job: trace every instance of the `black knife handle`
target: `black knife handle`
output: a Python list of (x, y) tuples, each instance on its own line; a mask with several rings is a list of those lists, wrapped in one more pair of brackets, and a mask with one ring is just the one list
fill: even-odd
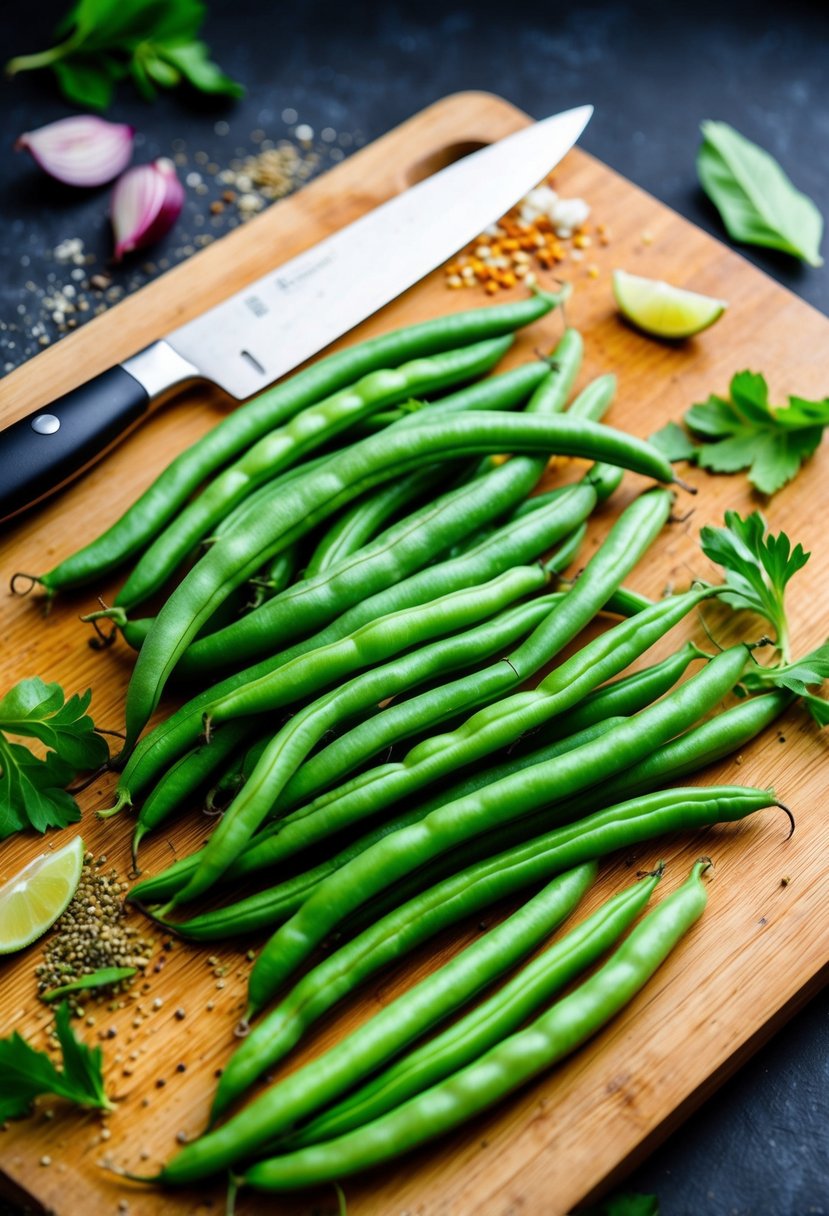
[(138, 380), (121, 367), (113, 367), (41, 409), (0, 431), (0, 521), (15, 514), (56, 490), (85, 467), (147, 410), (151, 397)]

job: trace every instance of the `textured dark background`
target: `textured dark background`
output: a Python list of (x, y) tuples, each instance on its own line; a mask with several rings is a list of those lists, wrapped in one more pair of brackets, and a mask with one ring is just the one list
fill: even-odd
[[(177, 139), (221, 164), (256, 149), (255, 131), (275, 140), (292, 135), (298, 122), (311, 126), (323, 166), (447, 93), (472, 88), (498, 92), (537, 117), (589, 100), (597, 107), (582, 146), (700, 225), (723, 237), (718, 217), (697, 186), (694, 165), (700, 120), (725, 119), (774, 154), (797, 184), (829, 216), (829, 10), (824, 3), (753, 3), (635, 4), (587, 1), (576, 6), (483, 4), (430, 0), (397, 4), (307, 2), (292, 6), (259, 0), (213, 0), (205, 34), (225, 69), (248, 86), (246, 99), (229, 107), (178, 94), (147, 105), (125, 83), (109, 116), (131, 122), (144, 133), (137, 160), (172, 153)], [(629, 1189), (657, 1193), (662, 1216), (825, 1216), (829, 1211), (829, 1035), (824, 995), (799, 1014), (628, 1180)], [(67, 276), (51, 253), (65, 237), (80, 237), (95, 260), (88, 273), (105, 268), (108, 249), (105, 190), (79, 196), (46, 183), (10, 146), (19, 132), (71, 112), (44, 74), (0, 85), (0, 375), (38, 351), (30, 329), (43, 316), (42, 292)], [(829, 313), (829, 270), (803, 267), (783, 256), (743, 248), (744, 255), (824, 312)], [(2, 44), (9, 54), (41, 49), (65, 5), (44, 0), (8, 13)], [(160, 272), (159, 260), (177, 261), (191, 247), (178, 231), (143, 261), (117, 273), (114, 283), (128, 290)], [(191, 197), (183, 223), (190, 229), (213, 195)], [(219, 236), (237, 217), (231, 212), (206, 229)], [(51, 342), (58, 333), (48, 317), (45, 332)], [(825, 363), (829, 383), (829, 352), (814, 352)]]

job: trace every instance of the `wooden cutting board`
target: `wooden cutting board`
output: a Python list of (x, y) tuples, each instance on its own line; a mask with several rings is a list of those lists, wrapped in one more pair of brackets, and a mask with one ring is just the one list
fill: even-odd
[[(739, 826), (656, 843), (607, 863), (580, 916), (630, 879), (630, 867), (668, 858), (663, 894), (677, 887), (700, 852), (716, 862), (707, 915), (629, 1009), (569, 1062), (449, 1138), (346, 1186), (350, 1216), (560, 1214), (619, 1179), (711, 1092), (816, 989), (827, 954), (827, 891), (823, 793), (827, 742), (798, 708), (738, 756), (713, 768), (699, 780), (773, 785), (794, 810), (798, 829), (789, 841), (782, 815), (770, 810)], [(582, 382), (609, 369), (619, 374), (619, 394), (608, 421), (645, 436), (746, 367), (765, 371), (775, 394), (824, 395), (829, 321), (711, 238), (577, 148), (554, 173), (563, 196), (584, 196), (611, 239), (557, 268), (576, 288), (566, 317), (586, 335)], [(97, 1024), (78, 1028), (91, 1042), (114, 1026), (117, 1035), (104, 1040), (108, 1087), (119, 1107), (106, 1121), (48, 1100), (0, 1134), (0, 1165), (5, 1182), (63, 1216), (111, 1214), (125, 1198), (133, 1216), (219, 1212), (221, 1185), (163, 1194), (127, 1186), (100, 1168), (102, 1157), (145, 1172), (174, 1151), (176, 1133), (195, 1134), (203, 1127), (216, 1071), (228, 1058), (245, 987), (248, 942), (163, 951), (160, 939), (145, 984), (136, 983), (126, 1009), (90, 1006)], [(6, 424), (146, 344), (465, 150), (518, 129), (528, 118), (498, 97), (468, 92), (445, 99), (122, 303), (8, 377), (0, 387), (0, 424)], [(42, 571), (114, 520), (168, 459), (216, 422), (227, 407), (216, 394), (200, 389), (156, 415), (77, 485), (5, 531), (0, 552), (2, 583), (16, 570)], [(765, 506), (751, 497), (745, 478), (689, 474), (699, 489), (690, 519), (670, 526), (628, 583), (652, 596), (711, 570), (696, 546), (700, 525), (721, 521), (724, 509), (763, 506), (774, 530), (784, 529), (814, 553), (792, 592), (794, 646), (801, 653), (826, 637), (829, 543), (822, 517), (829, 456), (825, 444), (797, 479)], [(91, 686), (98, 725), (119, 728), (131, 658), (124, 647), (94, 653), (78, 617), (100, 595), (110, 598), (119, 580), (108, 578), (88, 592), (65, 597), (45, 619), (35, 599), (0, 598), (0, 690), (35, 672), (74, 691)], [(618, 320), (610, 289), (610, 271), (617, 265), (726, 298), (731, 306), (713, 331), (671, 346), (639, 336)], [(430, 943), (327, 1017), (285, 1067), (289, 1069), (324, 1048), (481, 932), (476, 920)], [(51, 1017), (34, 996), (38, 945), (0, 963), (0, 1032), (21, 1031), (42, 1046)], [(449, 292), (438, 271), (355, 331), (354, 339), (484, 301), (478, 290)], [(100, 822), (93, 811), (109, 802), (114, 779), (108, 776), (81, 795), (85, 844), (127, 874), (129, 818)], [(142, 862), (151, 873), (204, 838), (208, 825), (197, 810), (147, 845)], [(280, 1198), (240, 1197), (238, 1212), (302, 1216), (336, 1210), (333, 1193)], [(555, 315), (522, 335), (508, 362), (519, 362), (556, 341), (562, 322)], [(45, 848), (29, 836), (0, 844), (0, 882)], [(632, 477), (592, 525), (592, 546), (638, 487)], [(680, 644), (681, 629), (648, 662)], [(44, 846), (58, 848), (70, 835), (50, 835)], [(217, 981), (212, 955), (228, 973)]]

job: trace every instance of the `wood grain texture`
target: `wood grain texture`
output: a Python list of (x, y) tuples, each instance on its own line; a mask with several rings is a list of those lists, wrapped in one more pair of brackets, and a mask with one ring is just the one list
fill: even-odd
[[(791, 841), (781, 814), (769, 811), (744, 824), (660, 842), (607, 862), (579, 917), (630, 878), (630, 868), (668, 858), (663, 895), (681, 882), (696, 855), (710, 853), (716, 862), (708, 913), (628, 1010), (566, 1064), (444, 1141), (346, 1186), (350, 1216), (507, 1216), (563, 1213), (631, 1168), (816, 988), (827, 957), (827, 892), (823, 795), (827, 742), (801, 711), (795, 709), (739, 756), (712, 768), (701, 780), (773, 785), (798, 817)], [(619, 394), (608, 421), (644, 436), (727, 382), (743, 366), (766, 372), (774, 394), (824, 395), (828, 321), (724, 247), (577, 149), (554, 174), (564, 196), (584, 195), (612, 240), (558, 269), (575, 287), (567, 319), (585, 333), (586, 353), (580, 383), (611, 369), (619, 375)], [(216, 1071), (229, 1057), (249, 967), (246, 941), (199, 950), (181, 945), (154, 954), (164, 965), (133, 988), (128, 1007), (113, 1013), (95, 1006), (96, 1028), (80, 1028), (89, 1038), (114, 1025), (117, 1037), (105, 1041), (108, 1086), (119, 1102), (101, 1141), (102, 1119), (49, 1102), (0, 1134), (1, 1173), (61, 1216), (113, 1214), (124, 1197), (133, 1216), (178, 1216), (221, 1211), (220, 1185), (166, 1195), (128, 1187), (99, 1167), (103, 1156), (144, 1173), (172, 1153), (178, 1131), (193, 1135), (203, 1127)], [(5, 424), (125, 356), (261, 274), (276, 256), (286, 259), (382, 200), (464, 144), (499, 138), (528, 120), (504, 101), (484, 94), (462, 94), (444, 100), (99, 318), (7, 378), (0, 389), (0, 419)], [(794, 583), (792, 623), (796, 650), (802, 652), (826, 637), (829, 544), (822, 518), (829, 461), (825, 444), (796, 480), (767, 504), (757, 503), (743, 476), (716, 479), (692, 470), (688, 478), (700, 488), (689, 519), (669, 526), (628, 583), (652, 596), (711, 570), (696, 545), (700, 526), (721, 521), (724, 509), (763, 506), (774, 530), (784, 529), (814, 554)], [(198, 392), (161, 411), (78, 484), (5, 532), (0, 557), (2, 582), (16, 569), (42, 571), (116, 517), (168, 459), (212, 425), (226, 407), (216, 394)], [(119, 581), (110, 577), (89, 592), (64, 598), (44, 620), (34, 599), (0, 598), (0, 689), (36, 672), (73, 690), (93, 686), (96, 721), (118, 728), (131, 658), (124, 648), (94, 653), (77, 618), (99, 594), (109, 599)], [(616, 316), (609, 273), (617, 265), (728, 299), (730, 308), (714, 330), (682, 345), (659, 344), (633, 332)], [(286, 1072), (326, 1047), (479, 934), (477, 920), (445, 934), (369, 985), (322, 1022), (285, 1066)], [(34, 996), (38, 946), (0, 963), (0, 1033), (19, 1030), (40, 1042), (51, 1017)], [(475, 291), (448, 292), (438, 271), (358, 329), (356, 338), (484, 301)], [(84, 841), (127, 873), (130, 820), (96, 821), (93, 810), (107, 804), (115, 779), (107, 776), (82, 795)], [(207, 823), (196, 811), (145, 847), (143, 863), (150, 873), (205, 838)], [(331, 1190), (288, 1198), (240, 1197), (238, 1212), (303, 1216), (337, 1210)], [(508, 359), (513, 364), (554, 343), (562, 323), (554, 316), (522, 336)], [(26, 837), (0, 845), (0, 882), (44, 848), (43, 841)], [(641, 483), (631, 477), (591, 525), (593, 547)], [(700, 628), (690, 622), (647, 658), (653, 662)], [(220, 989), (208, 959), (214, 954), (228, 970)], [(724, 641), (731, 628), (707, 613)], [(574, 471), (561, 461), (549, 481)]]

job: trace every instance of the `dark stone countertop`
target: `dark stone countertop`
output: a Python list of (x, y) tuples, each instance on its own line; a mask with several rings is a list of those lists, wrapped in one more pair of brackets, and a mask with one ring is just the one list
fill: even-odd
[[(191, 173), (256, 151), (262, 138), (278, 140), (309, 124), (322, 168), (448, 92), (484, 88), (505, 96), (537, 118), (589, 100), (597, 111), (581, 143), (594, 154), (698, 224), (723, 238), (721, 222), (697, 186), (694, 163), (701, 119), (727, 120), (776, 156), (793, 180), (829, 216), (829, 88), (826, 68), (829, 16), (826, 6), (795, 0), (782, 7), (766, 1), (681, 5), (590, 0), (577, 6), (530, 5), (520, 8), (452, 0), (377, 4), (356, 0), (347, 5), (314, 1), (290, 7), (247, 0), (214, 0), (204, 33), (224, 68), (247, 85), (247, 98), (230, 106), (167, 94), (150, 107), (124, 85), (108, 117), (135, 124), (143, 133), (139, 159), (178, 153)], [(829, 1211), (829, 1037), (825, 994), (796, 1016), (630, 1177), (626, 1187), (659, 1195), (661, 1216), (825, 1216)], [(0, 375), (42, 348), (32, 330), (40, 322), (47, 342), (60, 336), (44, 296), (106, 268), (109, 241), (105, 218), (107, 189), (79, 195), (44, 182), (26, 160), (9, 151), (16, 134), (71, 112), (46, 76), (39, 74), (0, 84), (0, 267)], [(207, 204), (221, 194), (221, 184), (206, 172), (201, 193), (190, 190), (186, 216), (163, 245), (114, 275), (113, 287), (131, 291), (198, 247), (198, 237), (219, 235), (240, 220), (235, 206), (211, 217)], [(829, 271), (803, 267), (786, 257), (743, 247), (740, 252), (813, 305), (829, 314)], [(4, 51), (18, 54), (48, 45), (45, 35), (68, 5), (48, 0), (37, 6), (18, 6), (6, 28)], [(56, 262), (53, 251), (66, 237), (82, 239), (88, 263)], [(91, 293), (88, 313), (74, 316), (80, 322), (110, 301), (105, 293)]]

